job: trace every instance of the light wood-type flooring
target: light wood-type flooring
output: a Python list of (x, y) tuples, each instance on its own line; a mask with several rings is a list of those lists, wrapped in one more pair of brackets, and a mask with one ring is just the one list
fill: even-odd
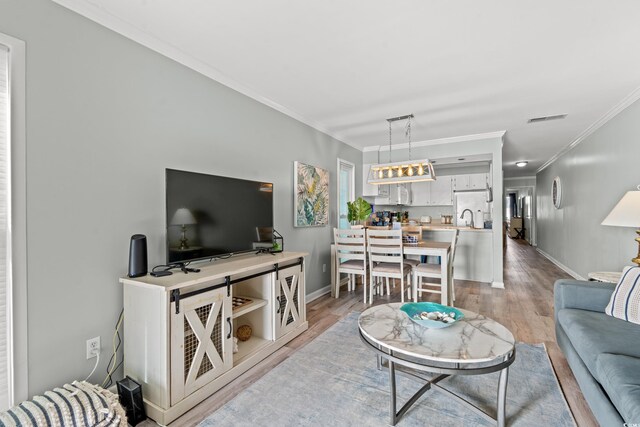
[[(486, 284), (475, 282), (455, 281), (456, 306), (483, 314), (501, 323), (511, 330), (517, 340), (526, 343), (544, 343), (547, 348), (553, 367), (578, 426), (598, 426), (586, 403), (571, 371), (555, 340), (553, 313), (553, 283), (558, 278), (571, 278), (524, 241), (508, 239), (505, 252), (504, 275), (505, 289), (495, 289)], [(197, 425), (202, 420), (267, 372), (349, 313), (355, 311), (362, 311), (368, 307), (362, 301), (362, 287), (359, 283), (355, 292), (349, 292), (343, 287), (338, 300), (326, 295), (311, 302), (307, 307), (309, 330), (282, 348), (171, 424), (170, 427)], [(390, 296), (378, 297), (373, 304), (399, 301), (401, 287), (397, 286)], [(439, 295), (425, 295), (425, 300), (438, 301)], [(146, 421), (142, 426), (154, 426), (154, 422)]]

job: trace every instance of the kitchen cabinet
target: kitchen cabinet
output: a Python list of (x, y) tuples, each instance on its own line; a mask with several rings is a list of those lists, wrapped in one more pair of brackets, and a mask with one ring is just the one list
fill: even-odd
[(363, 165), (362, 196), (379, 196), (379, 186), (368, 183), (369, 174), (372, 164), (363, 164)]
[(452, 180), (450, 176), (442, 176), (444, 177), (439, 177), (434, 181), (421, 182), (411, 183), (411, 206), (453, 206), (452, 189)]
[(304, 320), (301, 314), (302, 306), (304, 303), (304, 295), (300, 291), (304, 286), (304, 276), (300, 268), (296, 267), (279, 270), (277, 274), (275, 290), (276, 295), (275, 332), (275, 338), (278, 339), (299, 327)]
[(472, 174), (458, 175), (454, 176), (453, 181), (453, 190), (459, 191), (464, 190), (477, 190), (486, 189), (488, 181), (488, 173), (481, 173), (479, 174)]
[(392, 204), (391, 200), (390, 199), (390, 185), (386, 184), (388, 185), (377, 185), (377, 188), (378, 192), (374, 200), (374, 204), (379, 205), (387, 205)]
[(411, 206), (428, 206), (430, 203), (430, 195), (431, 189), (430, 182), (416, 182), (411, 184), (411, 200), (412, 198)]
[(452, 180), (450, 176), (444, 176), (438, 177), (435, 181), (429, 182), (430, 186), (430, 205), (437, 206), (453, 206), (452, 185)]

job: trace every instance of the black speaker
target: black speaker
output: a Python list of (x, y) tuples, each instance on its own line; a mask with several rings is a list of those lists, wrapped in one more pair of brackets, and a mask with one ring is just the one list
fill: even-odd
[(136, 234), (131, 237), (130, 245), (129, 260), (128, 277), (134, 278), (146, 275), (148, 266), (147, 255), (147, 247), (146, 236), (141, 234)]
[(120, 402), (125, 409), (129, 425), (134, 426), (146, 419), (145, 409), (143, 403), (142, 386), (128, 376), (126, 378), (116, 382)]

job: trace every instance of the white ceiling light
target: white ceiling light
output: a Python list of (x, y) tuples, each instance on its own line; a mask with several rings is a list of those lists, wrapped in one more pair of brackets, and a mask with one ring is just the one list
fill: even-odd
[(517, 167), (521, 167), (519, 168), (525, 167), (528, 163), (528, 161), (519, 161), (515, 163)]
[[(368, 183), (376, 185), (391, 184), (395, 184), (425, 181), (434, 181), (436, 178), (432, 163), (428, 159), (416, 160), (411, 160), (411, 120), (415, 117), (411, 114), (409, 115), (395, 117), (387, 119), (389, 126), (389, 163), (377, 163), (371, 167), (368, 178)], [(392, 144), (392, 122), (401, 120), (407, 120), (405, 135), (408, 141), (409, 153), (409, 160), (400, 162), (391, 162)]]

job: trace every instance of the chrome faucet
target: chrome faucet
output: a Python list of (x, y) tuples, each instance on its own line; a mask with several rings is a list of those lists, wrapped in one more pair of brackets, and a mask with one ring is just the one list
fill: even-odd
[(464, 215), (467, 211), (471, 214), (471, 218), (470, 227), (473, 228), (474, 228), (474, 221), (473, 212), (469, 209), (464, 209), (462, 213), (460, 219), (464, 219)]

